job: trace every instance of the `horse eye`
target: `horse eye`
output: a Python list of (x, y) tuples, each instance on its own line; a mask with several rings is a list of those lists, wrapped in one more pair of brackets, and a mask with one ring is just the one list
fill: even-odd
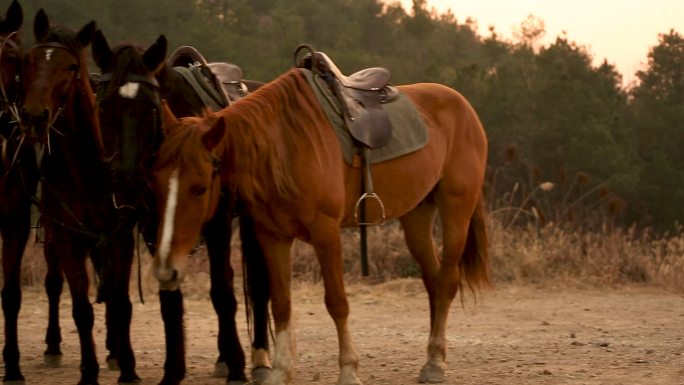
[(78, 64), (73, 64), (68, 67), (68, 71), (72, 72), (76, 72), (78, 69)]
[(196, 196), (200, 196), (207, 192), (207, 188), (204, 186), (195, 186), (191, 189), (191, 193)]

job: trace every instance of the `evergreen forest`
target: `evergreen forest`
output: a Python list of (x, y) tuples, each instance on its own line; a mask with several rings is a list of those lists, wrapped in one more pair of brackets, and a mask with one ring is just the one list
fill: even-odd
[[(684, 36), (677, 31), (665, 29), (654, 39), (643, 68), (635, 74), (619, 74), (609, 57), (597, 66), (586, 46), (566, 35), (556, 36), (552, 43), (540, 44), (545, 22), (533, 15), (521, 22), (513, 38), (505, 38), (493, 27), (484, 35), (478, 33), (477, 22), (455, 10), (442, 14), (429, 9), (425, 0), (413, 0), (413, 9), (405, 10), (397, 3), (386, 3), (374, 0), (22, 0), (25, 18), (21, 36), (28, 47), (33, 41), (32, 31), (33, 15), (43, 7), (52, 21), (76, 29), (93, 19), (111, 43), (126, 41), (148, 46), (162, 33), (169, 39), (171, 49), (181, 45), (194, 45), (210, 61), (229, 61), (241, 66), (246, 78), (267, 82), (293, 66), (293, 50), (299, 43), (308, 43), (329, 55), (346, 74), (374, 65), (391, 69), (393, 83), (438, 82), (460, 91), (477, 109), (488, 135), (490, 147), (486, 192), (490, 212), (508, 216), (511, 222), (557, 223), (585, 229), (606, 225), (650, 227), (663, 231), (677, 229), (684, 218)], [(623, 76), (634, 77), (632, 84), (623, 85)]]

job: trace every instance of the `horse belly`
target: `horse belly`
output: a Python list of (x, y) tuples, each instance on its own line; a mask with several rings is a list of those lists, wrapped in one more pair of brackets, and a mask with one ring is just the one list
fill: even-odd
[[(431, 163), (440, 163), (426, 156), (427, 152), (420, 151), (412, 155), (408, 155), (392, 160), (371, 166), (372, 181), (375, 193), (379, 199), (366, 199), (366, 222), (381, 222), (383, 207), (386, 220), (399, 218), (420, 204), (434, 188), (440, 179), (441, 166), (427, 167)], [(357, 203), (364, 191), (361, 191), (361, 182), (363, 175), (362, 168), (349, 168), (347, 174), (345, 213), (342, 222), (342, 227), (353, 227), (357, 225), (357, 220), (354, 215), (357, 211)]]

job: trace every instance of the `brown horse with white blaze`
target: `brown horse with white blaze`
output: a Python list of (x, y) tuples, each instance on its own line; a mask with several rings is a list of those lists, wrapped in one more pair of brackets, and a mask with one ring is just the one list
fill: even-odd
[[(254, 220), (258, 238), (265, 254), (269, 273), (276, 338), (273, 372), (267, 384), (286, 384), (291, 382), (294, 351), (291, 317), (291, 247), (295, 238), (310, 243), (317, 254), (325, 287), (325, 304), (338, 332), (340, 374), (338, 384), (361, 384), (357, 373), (358, 357), (353, 345), (348, 324), (349, 307), (344, 288), (340, 227), (355, 226), (355, 205), (361, 186), (362, 170), (344, 163), (339, 141), (302, 71), (294, 68), (244, 99), (221, 111), (198, 118), (176, 119), (166, 107), (163, 119), (167, 135), (154, 168), (155, 188), (162, 203), (158, 252), (155, 256), (155, 274), (163, 285), (174, 286), (182, 277), (183, 263), (202, 227), (215, 208), (221, 186), (231, 186), (245, 202)], [(422, 149), (372, 166), (375, 192), (382, 200), (387, 218), (398, 218), (401, 222), (410, 252), (421, 266), (423, 280), (429, 296), (431, 322), (427, 362), (421, 370), (419, 382), (444, 382), (447, 315), (456, 293), (466, 285), (473, 289), (489, 283), (485, 220), (482, 191), (487, 157), (487, 139), (480, 121), (471, 105), (457, 91), (439, 84), (424, 83), (397, 87), (417, 107), (428, 130), (430, 140)], [(436, 213), (440, 215), (443, 232), (443, 253), (439, 257), (432, 235)], [(375, 215), (369, 206), (369, 217)]]

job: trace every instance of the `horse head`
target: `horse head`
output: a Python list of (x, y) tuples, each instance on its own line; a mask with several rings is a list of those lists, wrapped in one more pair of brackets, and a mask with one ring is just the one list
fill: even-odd
[(41, 9), (35, 15), (33, 32), (37, 43), (28, 50), (24, 58), (21, 80), (23, 103), (20, 113), (22, 131), (31, 141), (44, 141), (48, 139), (50, 129), (58, 118), (66, 113), (65, 109), (74, 99), (77, 92), (86, 89), (92, 94), (88, 81), (86, 54), (86, 48), (90, 44), (95, 28), (95, 21), (88, 22), (82, 29), (75, 33), (61, 26), (51, 27), (46, 12)]
[(15, 115), (17, 111), (13, 110), (18, 93), (18, 82), (21, 65), (22, 52), (18, 33), (23, 21), (23, 13), (22, 8), (18, 2), (14, 0), (9, 7), (4, 18), (0, 18), (0, 110), (4, 112), (8, 111)]
[(157, 248), (154, 258), (154, 274), (163, 290), (174, 290), (178, 288), (182, 279), (185, 261), (193, 248), (203, 226), (215, 213), (221, 192), (220, 167), (220, 159), (213, 154), (225, 132), (225, 126), (222, 119), (217, 119), (210, 115), (202, 117), (189, 117), (178, 120), (164, 102), (162, 112), (166, 137), (163, 143), (153, 169), (153, 188), (156, 198), (158, 212), (161, 216), (157, 241)]
[(103, 156), (111, 171), (114, 203), (117, 208), (126, 206), (137, 207), (148, 183), (153, 160), (163, 138), (161, 123), (159, 86), (154, 74), (164, 65), (167, 43), (163, 34), (147, 49), (128, 44), (120, 44), (111, 49), (102, 31), (95, 32), (92, 44), (93, 57), (101, 72), (96, 90), (97, 107), (103, 141)]

